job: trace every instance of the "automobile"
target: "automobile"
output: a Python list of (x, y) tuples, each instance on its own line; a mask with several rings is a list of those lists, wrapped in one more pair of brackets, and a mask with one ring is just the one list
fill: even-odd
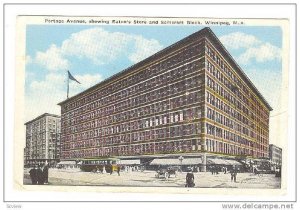
[(178, 168), (176, 167), (168, 167), (166, 168), (160, 168), (157, 170), (157, 174), (154, 176), (157, 178), (164, 177), (166, 179), (170, 178), (172, 174), (173, 175), (174, 175), (175, 178), (177, 175)]

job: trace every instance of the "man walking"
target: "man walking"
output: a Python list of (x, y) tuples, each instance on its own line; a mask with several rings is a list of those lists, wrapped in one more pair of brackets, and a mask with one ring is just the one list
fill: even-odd
[(33, 185), (36, 185), (37, 183), (37, 166), (35, 165), (29, 172), (31, 180)]
[(194, 175), (192, 169), (190, 169), (192, 168), (188, 169), (188, 172), (186, 176), (186, 183), (185, 187), (194, 187), (195, 186), (194, 179)]
[(43, 185), (44, 183), (43, 171), (42, 170), (40, 166), (38, 166), (37, 171), (37, 179), (38, 185)]
[(43, 182), (46, 184), (48, 184), (48, 174), (49, 168), (47, 163), (45, 163), (45, 165), (42, 172), (43, 172), (43, 178), (44, 178)]
[(234, 165), (231, 171), (231, 181), (232, 181), (236, 182), (237, 172), (237, 170), (235, 166)]
[(117, 169), (118, 176), (120, 176), (120, 166), (118, 164)]

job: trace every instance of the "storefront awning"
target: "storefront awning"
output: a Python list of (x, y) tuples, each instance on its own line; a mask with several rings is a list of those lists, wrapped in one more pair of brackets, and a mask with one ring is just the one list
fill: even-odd
[(231, 160), (227, 159), (224, 161), (228, 162), (228, 165), (243, 165), (241, 163), (235, 160)]
[(140, 163), (140, 159), (131, 159), (127, 160), (120, 160), (120, 163), (118, 164), (125, 165), (139, 165)]
[(213, 164), (220, 165), (241, 165), (241, 163), (237, 162), (239, 161), (228, 159), (212, 158), (208, 158), (207, 160), (207, 164), (209, 165)]
[(76, 165), (76, 161), (62, 161), (57, 164), (59, 165)]
[(220, 165), (231, 165), (229, 163), (222, 159), (216, 158), (207, 158), (207, 164), (209, 165), (213, 164)]
[(167, 158), (169, 159), (156, 158), (158, 159), (154, 159), (150, 164), (151, 165), (182, 165), (197, 165), (202, 163), (202, 159), (200, 158), (184, 158), (182, 161), (182, 162), (178, 159), (173, 159)]

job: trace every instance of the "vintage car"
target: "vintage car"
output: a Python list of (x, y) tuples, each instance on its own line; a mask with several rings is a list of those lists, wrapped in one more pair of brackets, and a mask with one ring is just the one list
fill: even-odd
[(171, 175), (174, 175), (175, 178), (177, 175), (178, 168), (176, 167), (168, 167), (166, 168), (160, 168), (158, 169), (156, 174), (155, 177), (158, 178), (162, 178), (160, 177), (167, 179), (171, 177)]

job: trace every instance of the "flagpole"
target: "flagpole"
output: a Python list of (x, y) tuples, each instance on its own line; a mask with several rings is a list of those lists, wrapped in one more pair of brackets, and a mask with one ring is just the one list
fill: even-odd
[(67, 70), (67, 98), (69, 98), (69, 75)]

